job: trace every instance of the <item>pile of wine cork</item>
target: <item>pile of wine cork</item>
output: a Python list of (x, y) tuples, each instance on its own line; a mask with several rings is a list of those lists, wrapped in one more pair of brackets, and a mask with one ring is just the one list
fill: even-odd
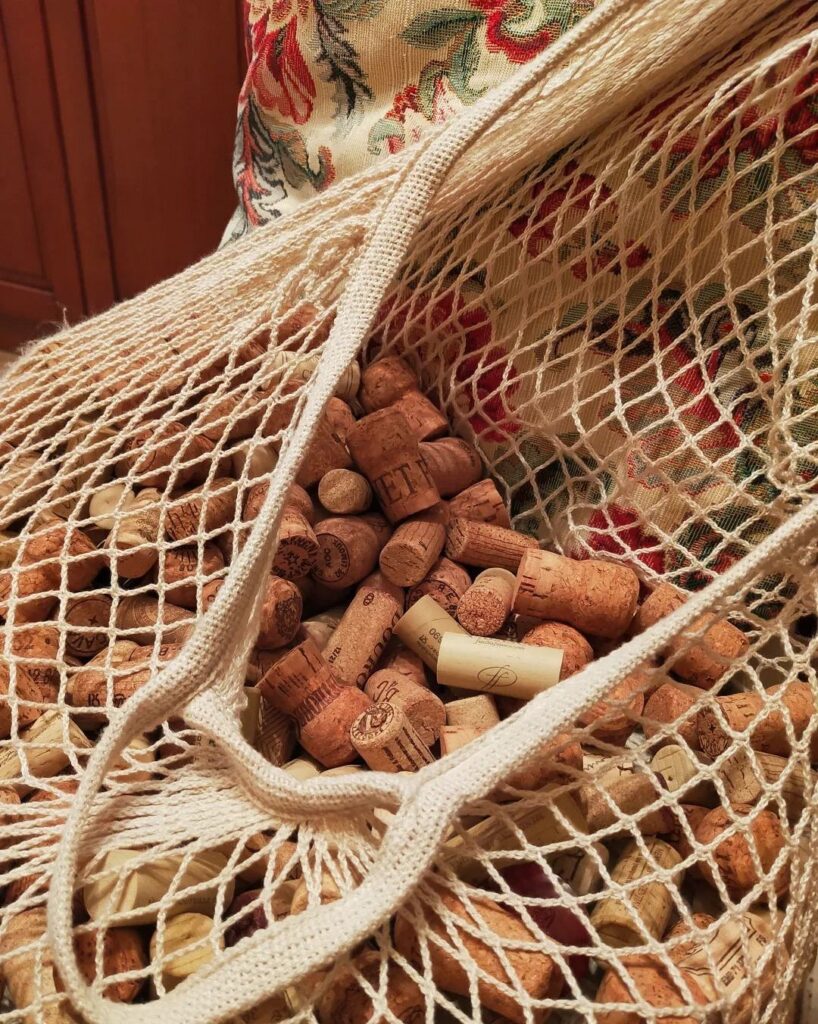
[[(297, 778), (362, 771), (414, 772), (468, 745), (479, 752), (481, 737), (531, 700), (676, 610), (686, 598), (666, 583), (647, 593), (633, 569), (620, 561), (574, 560), (541, 548), (537, 538), (513, 530), (505, 501), (470, 443), (449, 435), (449, 424), (403, 360), (390, 356), (346, 375), (341, 394), (331, 399), (285, 504), (246, 680), (245, 737), (264, 757)], [(468, 840), (454, 833), (445, 846), (444, 861), (474, 893), (467, 903), (443, 887), (426, 923), (441, 938), (455, 933), (481, 973), (478, 982), (443, 945), (423, 944), (408, 914), (393, 921), (394, 947), (420, 972), (429, 966), (436, 987), (459, 998), (474, 996), (501, 1020), (529, 1020), (508, 989), (508, 966), (531, 999), (557, 998), (569, 992), (567, 973), (596, 986), (598, 1001), (676, 1007), (738, 993), (754, 962), (775, 938), (769, 908), (788, 894), (785, 820), (797, 820), (814, 777), (808, 764), (793, 772), (786, 758), (816, 712), (807, 682), (769, 688), (780, 708), (765, 715), (765, 694), (729, 684), (705, 703), (699, 698), (721, 684), (749, 647), (744, 631), (725, 618), (697, 622), (698, 639), (669, 641), (658, 666), (641, 665), (578, 716), (573, 731), (551, 741), (515, 769), (491, 798), (505, 805), (504, 819), (469, 819)], [(139, 465), (141, 487), (130, 493), (115, 479), (91, 499), (93, 526), (82, 530), (50, 514), (25, 544), (15, 585), (14, 723), (8, 701), (0, 704), (0, 739), (16, 733), (27, 744), (26, 778), (49, 781), (46, 791), (22, 783), (19, 745), (0, 749), (0, 796), (12, 821), (17, 804), (71, 793), (75, 760), (85, 756), (111, 714), (147, 682), (156, 666), (174, 657), (222, 585), (235, 551), (261, 508), (276, 457), (274, 449), (253, 451), (255, 483), (241, 495), (247, 457), (221, 461), (215, 478), (203, 487), (211, 441), (168, 426), (146, 457), (137, 438), (121, 461), (123, 473)], [(106, 930), (102, 970), (127, 979), (110, 984), (105, 995), (120, 1002), (148, 997), (147, 964), (161, 962), (161, 989), (170, 990), (268, 922), (309, 905), (294, 835), (270, 853), (269, 837), (248, 841), (239, 870), (224, 888), (228, 854), (214, 849), (183, 862), (135, 848), (114, 849), (77, 898), (78, 955), (89, 980), (100, 967), (93, 927), (116, 913), (116, 926)], [(44, 933), (43, 908), (13, 910), (29, 891), (48, 883), (34, 870), (6, 888), (13, 921), (0, 940), (8, 996), (21, 1009), (44, 987), (33, 957), (14, 950)], [(387, 984), (389, 1009), (401, 1021), (425, 1020), (425, 995), (406, 971), (392, 964), (385, 977), (373, 947), (356, 954), (356, 972)], [(352, 971), (336, 980), (315, 1006), (320, 1024), (364, 1024), (372, 1014), (371, 998)], [(134, 741), (118, 767), (122, 780), (150, 782), (160, 760), (180, 753), (166, 729)], [(517, 949), (503, 961), (471, 928), (475, 913), (502, 940), (540, 941), (527, 919), (567, 949), (565, 957)], [(617, 966), (582, 955), (592, 935), (611, 950), (663, 941), (687, 989), (656, 955), (628, 953)], [(196, 450), (183, 489), (160, 514), (155, 498), (182, 446)], [(300, 998), (292, 991), (244, 1018), (262, 1023), (286, 1018)], [(728, 906), (746, 897), (779, 860), (780, 866), (754, 905), (735, 918)], [(559, 896), (580, 912), (524, 913), (529, 901)], [(741, 753), (722, 761), (715, 781), (700, 772), (728, 750), (736, 733), (746, 737)], [(524, 852), (556, 843), (564, 848), (547, 859), (550, 875)], [(136, 589), (114, 601), (102, 581), (107, 572)], [(56, 629), (57, 591), (64, 582), (72, 593), (62, 612), (69, 631)], [(0, 572), (0, 612), (11, 595), (12, 573)], [(322, 903), (342, 895), (330, 875), (320, 886)], [(599, 1024), (637, 1021), (638, 1017), (598, 1011)], [(551, 794), (558, 816), (541, 801), (527, 807), (525, 794)], [(10, 693), (12, 669), (0, 661), (0, 694)], [(782, 801), (765, 798), (766, 786), (785, 778)], [(269, 899), (261, 888), (271, 872), (280, 881)], [(75, 556), (66, 569), (54, 556), (65, 549)], [(497, 894), (497, 869), (505, 879), (506, 897)], [(699, 843), (713, 846), (711, 855), (693, 855)], [(159, 908), (172, 887), (172, 912)], [(217, 904), (228, 927), (215, 926)]]

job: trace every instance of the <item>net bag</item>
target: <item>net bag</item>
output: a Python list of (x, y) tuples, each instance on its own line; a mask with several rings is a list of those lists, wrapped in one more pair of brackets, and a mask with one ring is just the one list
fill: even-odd
[[(7, 988), (2, 1021), (128, 1024), (435, 1022), (762, 1022), (787, 1020), (810, 966), (815, 927), (814, 795), (816, 600), (816, 212), (818, 196), (818, 13), (811, 4), (607, 0), (509, 82), (420, 144), (134, 300), (34, 347), (2, 382), (0, 610), (5, 619), (1, 685), (0, 968)], [(268, 712), (266, 745), (246, 741), (247, 688), (267, 667), (257, 643), (271, 569), (298, 578), (283, 539), (293, 480), (305, 478), (334, 395), (356, 406), (360, 368), (385, 355), (403, 356), (458, 435), (476, 447), (517, 531), (577, 561), (598, 558), (637, 570), (644, 594), (689, 593), (650, 618), (621, 643), (595, 638), (592, 660), (467, 745), (415, 773), (285, 771), (287, 732)], [(714, 629), (741, 639), (711, 670)]]

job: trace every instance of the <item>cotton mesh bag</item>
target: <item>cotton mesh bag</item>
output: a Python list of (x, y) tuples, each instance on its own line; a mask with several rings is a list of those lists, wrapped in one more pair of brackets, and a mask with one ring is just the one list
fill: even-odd
[[(515, 77), (422, 143), (137, 298), (34, 347), (2, 382), (2, 668), (0, 961), (7, 991), (2, 1021), (127, 1024), (466, 1022), (767, 1022), (791, 1016), (814, 950), (815, 571), (816, 209), (818, 202), (818, 22), (811, 4), (608, 0)], [(573, 559), (601, 558), (635, 568), (646, 594), (688, 594), (619, 645), (598, 643), (592, 661), (466, 746), (416, 773), (288, 774), (245, 740), (246, 688), (263, 670), (254, 644), (288, 497), (332, 395), (355, 403), (360, 368), (385, 355), (402, 355), (458, 435), (477, 447), (518, 531)], [(707, 687), (679, 687), (717, 629), (732, 629), (742, 640)], [(686, 699), (663, 718), (656, 710), (669, 688)], [(244, 516), (250, 491), (260, 497), (254, 518)]]

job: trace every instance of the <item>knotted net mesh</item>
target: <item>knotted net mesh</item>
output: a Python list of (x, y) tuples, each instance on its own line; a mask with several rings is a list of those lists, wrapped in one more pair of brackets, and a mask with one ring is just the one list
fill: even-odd
[[(559, 148), (517, 147), (508, 172), (494, 142), (469, 152), (496, 162), (430, 207), (376, 312), (359, 361), (401, 354), (456, 433), (476, 447), (505, 501), (514, 528), (573, 558), (601, 557), (636, 568), (645, 591), (667, 582), (696, 596), (622, 646), (595, 640), (591, 663), (465, 747), (410, 777), (343, 769), (328, 777), (303, 760), (281, 773), (294, 743), (281, 719), (246, 697), (275, 656), (258, 640), (263, 588), (270, 572), (298, 577), (276, 536), (285, 492), (298, 464), (301, 483), (321, 402), (333, 391), (357, 414), (360, 365), (338, 357), (328, 339), (358, 256), (392, 209), (383, 197), (413, 174), (413, 153), (297, 213), (273, 243), (263, 233), (138, 300), (34, 348), (3, 384), (1, 729), (0, 956), (7, 995), (2, 1021), (41, 1021), (458, 1022), (780, 1021), (792, 1012), (814, 939), (815, 571), (816, 222), (818, 203), (818, 23), (812, 5), (781, 4), (764, 19), (747, 11), (747, 32)], [(709, 689), (683, 684), (715, 624), (730, 622), (745, 640)], [(545, 88), (522, 95), (486, 135), (514, 121), (536, 134)]]

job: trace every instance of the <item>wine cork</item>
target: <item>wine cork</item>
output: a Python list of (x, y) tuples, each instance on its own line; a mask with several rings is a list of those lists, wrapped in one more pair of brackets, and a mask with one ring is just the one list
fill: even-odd
[(701, 765), (695, 762), (686, 749), (678, 744), (666, 744), (651, 759), (651, 769), (663, 778), (669, 791), (679, 794), (679, 798), (688, 803), (712, 805), (716, 799), (712, 781), (704, 777), (699, 777)]
[(226, 904), (232, 900), (234, 885), (233, 877), (226, 877), (220, 882), (219, 877), (225, 873), (227, 858), (223, 853), (213, 850), (201, 851), (189, 859), (188, 852), (152, 858), (149, 851), (114, 849), (105, 854), (94, 871), (94, 878), (83, 887), (83, 896), (86, 909), (92, 921), (98, 923), (135, 926), (155, 923), (159, 912), (159, 903), (173, 886), (174, 896), (168, 911), (174, 915), (187, 912), (212, 914), (221, 889)]
[[(82, 728), (95, 729), (104, 725), (109, 711), (114, 708), (119, 708), (139, 689), (150, 681), (152, 671), (148, 668), (143, 668), (138, 664), (121, 666), (119, 671), (114, 672), (88, 667), (79, 673), (72, 679), (71, 696), (72, 706), (79, 709), (87, 708), (92, 710), (75, 714), (73, 719)], [(104, 658), (99, 659), (104, 666)]]
[(48, 462), (44, 455), (24, 452), (10, 448), (8, 454), (13, 457), (4, 461), (0, 475), (0, 524), (5, 526), (17, 518), (40, 499), (54, 475), (54, 466)]
[[(448, 558), (467, 565), (488, 568), (499, 567), (516, 572), (525, 552), (538, 547), (536, 539), (498, 526), (466, 519), (453, 519), (450, 524), (447, 536), (445, 553)], [(558, 616), (547, 616), (554, 619)]]
[(14, 672), (6, 661), (0, 659), (0, 739), (6, 739), (12, 735), (12, 701), (10, 697), (12, 693), (17, 712), (16, 729), (25, 729), (33, 724), (43, 712), (43, 695), (40, 687), (21, 664), (16, 664)]
[(127, 634), (126, 638), (140, 644), (151, 644), (158, 634), (164, 643), (173, 643), (186, 636), (194, 620), (189, 610), (175, 605), (166, 600), (160, 605), (158, 598), (151, 594), (145, 593), (121, 598), (116, 613), (116, 628), (121, 633)]
[(300, 781), (306, 781), (318, 777), (321, 773), (321, 768), (316, 762), (309, 758), (301, 757), (297, 757), (286, 763), (282, 766), (283, 771), (292, 777)]
[(515, 578), (508, 570), (495, 568), (486, 570), (478, 575), (473, 583), (461, 598), (457, 610), (457, 619), (470, 634), (485, 637), (492, 636), (501, 628), (510, 614)]
[(486, 732), (495, 725), (499, 724), (500, 720), (494, 698), (489, 694), (480, 694), (475, 696), (451, 701), (445, 705), (448, 725), (453, 726), (474, 729), (480, 732)]
[(573, 560), (551, 552), (533, 549), (524, 553), (519, 566), (514, 602), (515, 612), (541, 619), (565, 622), (585, 634), (608, 639), (618, 639), (625, 633), (635, 613), (639, 591), (639, 581), (633, 570), (621, 564), (597, 560)]
[(449, 509), (452, 517), (480, 521), (505, 528), (510, 528), (510, 519), (506, 506), (493, 481), (489, 479), (483, 479), (463, 490), (449, 500)]
[[(255, 833), (246, 840), (243, 855), (240, 859), (238, 876), (242, 881), (252, 885), (259, 885), (265, 880), (271, 859), (273, 864), (272, 878), (279, 880), (302, 872), (297, 843), (285, 840), (278, 842), (265, 833)], [(232, 843), (228, 844), (232, 853)]]
[(749, 742), (754, 750), (788, 757), (790, 750), (790, 743), (785, 722), (786, 716), (797, 739), (809, 725), (814, 706), (811, 689), (807, 683), (793, 682), (784, 688), (772, 687), (765, 693), (775, 696), (779, 691), (781, 695), (779, 709), (768, 708), (768, 699), (757, 692), (750, 691), (715, 697), (718, 710), (711, 704), (700, 709), (697, 718), (697, 729), (699, 745), (702, 751), (714, 759), (729, 748), (733, 741), (729, 733), (722, 724), (723, 718), (731, 730), (740, 733), (749, 731)]
[(256, 733), (253, 744), (266, 760), (275, 765), (283, 765), (291, 759), (296, 747), (296, 735), (292, 720), (266, 700), (261, 699), (258, 704)]
[(676, 849), (682, 859), (687, 860), (693, 853), (690, 836), (695, 836), (695, 832), (699, 824), (708, 812), (707, 808), (697, 804), (681, 803), (674, 811), (676, 822), (673, 831), (664, 836), (665, 840)]
[(0, 530), (0, 570), (8, 569), (14, 564), (21, 546), (21, 541), (17, 534), (7, 531)]
[(374, 573), (361, 583), (324, 650), (324, 656), (338, 682), (346, 686), (363, 686), (384, 650), (403, 611), (404, 592), (378, 573)]
[(427, 595), (434, 599), (449, 616), (454, 616), (461, 598), (471, 584), (470, 576), (463, 568), (444, 556), (438, 560), (423, 580), (409, 591), (407, 598), (407, 609)]
[[(741, 631), (725, 619), (714, 621), (714, 616), (702, 616), (687, 628), (692, 635), (704, 631), (700, 636), (679, 636), (670, 641), (662, 653), (672, 672), (680, 678), (704, 689), (712, 688), (734, 662), (748, 650), (749, 641)], [(640, 607), (633, 622), (633, 629), (637, 634), (648, 628), (683, 605), (687, 597), (670, 584), (661, 584), (650, 595)]]
[(340, 468), (331, 470), (321, 478), (318, 488), (318, 496), (321, 503), (328, 511), (336, 515), (347, 515), (365, 512), (371, 505), (373, 498), (372, 490), (366, 478), (353, 470)]
[[(181, 467), (183, 449), (190, 449), (186, 427), (181, 423), (174, 421), (161, 423), (152, 421), (139, 429), (126, 439), (122, 447), (125, 454), (115, 465), (116, 475), (122, 477), (128, 476), (142, 487), (165, 489), (173, 478), (175, 486), (182, 486), (191, 479), (191, 469)], [(171, 470), (171, 465), (174, 461), (178, 464)]]
[(216, 532), (232, 521), (235, 515), (237, 496), (237, 485), (235, 480), (225, 477), (217, 477), (208, 483), (185, 492), (176, 494), (166, 510), (164, 522), (166, 535), (170, 540), (181, 541)]
[(230, 461), (231, 475), (238, 480), (251, 480), (272, 474), (278, 462), (278, 453), (272, 444), (243, 441), (230, 450)]
[[(646, 737), (653, 738), (659, 731), (662, 725), (673, 724), (675, 734), (682, 738), (689, 748), (695, 750), (699, 747), (697, 720), (697, 713), (690, 713), (701, 693), (676, 682), (668, 682), (655, 691), (647, 700), (644, 706), (643, 716), (644, 720), (643, 727)], [(672, 734), (663, 738), (662, 743), (671, 743), (673, 738)]]
[(370, 482), (388, 520), (393, 524), (439, 503), (440, 497), (409, 426), (401, 413), (390, 407), (370, 414), (358, 421), (348, 434), (347, 442), (354, 461)]
[(350, 738), (354, 747), (370, 768), (387, 772), (416, 771), (435, 760), (431, 752), (413, 727), (402, 709), (389, 703), (379, 703), (367, 708), (350, 726)]
[[(24, 1014), (18, 1018), (26, 1024), (74, 1024), (78, 1020), (70, 1010), (64, 997), (58, 994), (50, 945), (47, 939), (46, 907), (42, 906), (22, 911), (5, 917), (5, 926), (0, 939), (0, 951), (7, 994), (14, 1006)], [(34, 1006), (40, 1007), (35, 1011), (24, 1012)]]
[(420, 450), (436, 487), (443, 498), (450, 497), (458, 494), (478, 482), (483, 474), (483, 466), (479, 455), (473, 446), (458, 438), (448, 437), (435, 441), (421, 443)]
[[(613, 948), (642, 945), (646, 941), (644, 932), (656, 939), (661, 938), (666, 931), (674, 910), (674, 902), (670, 890), (658, 879), (628, 890), (622, 897), (605, 897), (596, 904), (590, 919), (602, 942)], [(651, 836), (642, 840), (648, 851), (650, 860), (644, 857), (638, 844), (634, 841), (628, 844), (611, 873), (612, 880), (620, 886), (635, 882), (659, 869), (668, 870), (675, 868), (681, 861), (679, 854), (666, 842)]]
[(305, 576), (313, 570), (319, 557), (319, 543), (313, 530), (303, 513), (294, 504), (287, 504), (283, 510), (279, 525), (276, 550), (273, 563), (273, 571), (285, 579), (294, 580)]
[(42, 701), (53, 704), (57, 701), (60, 683), (60, 664), (63, 659), (59, 655), (60, 633), (56, 627), (45, 623), (37, 623), (17, 627), (11, 634), (11, 650), (18, 665), (39, 688)]
[[(145, 971), (148, 965), (142, 935), (136, 928), (106, 928), (101, 937), (102, 977)], [(87, 984), (92, 985), (97, 975), (97, 955), (100, 936), (97, 930), (74, 932), (73, 945), (79, 969)], [(131, 977), (105, 985), (103, 992), (106, 999), (119, 1003), (132, 1003), (144, 986), (145, 977)]]
[(351, 517), (347, 518), (333, 517), (321, 521), (316, 528), (317, 551), (313, 574), (319, 582), (333, 589), (342, 589), (358, 583), (371, 573), (377, 564), (379, 554), (391, 532), (381, 516), (372, 515), (365, 517)]
[[(346, 447), (344, 435), (355, 420), (351, 412), (341, 399), (331, 398), (330, 402), (336, 406), (329, 414), (325, 411), (320, 419), (312, 440), (296, 477), (297, 483), (307, 489), (318, 483), (325, 474), (334, 469), (345, 469), (351, 467), (352, 459)], [(339, 421), (339, 406), (343, 406), (348, 416), (342, 416)]]
[(731, 804), (755, 804), (763, 797), (774, 797), (779, 794), (785, 803), (789, 819), (796, 822), (801, 815), (807, 799), (818, 779), (818, 773), (788, 758), (757, 751), (751, 755), (743, 751), (738, 751), (719, 768), (719, 774)]
[[(108, 630), (112, 624), (112, 600), (109, 594), (101, 593), (82, 595), (70, 599), (66, 604), (65, 621), (71, 628), (66, 632), (65, 649), (66, 653), (82, 660), (90, 659), (108, 644)], [(57, 686), (59, 682), (59, 674), (55, 672)]]
[(439, 737), (440, 747), (440, 756), (444, 757), (467, 745), (483, 734), (483, 730), (476, 729), (468, 726), (455, 726), (445, 725), (441, 728)]
[(549, 783), (569, 779), (576, 779), (582, 771), (583, 763), (583, 748), (567, 733), (557, 734), (552, 740), (540, 743), (531, 753), (524, 758), (516, 769), (508, 774), (499, 790), (492, 794), (493, 799), (503, 800), (502, 786), (517, 790), (540, 790)]
[(162, 500), (162, 493), (153, 487), (141, 491), (126, 503), (126, 514), (112, 524), (108, 544), (112, 572), (123, 578), (130, 579), (139, 578), (149, 573), (159, 558), (158, 546), (160, 530), (160, 509), (159, 504)]
[(50, 778), (60, 773), (71, 762), (70, 753), (90, 749), (93, 745), (77, 725), (53, 708), (44, 712), (33, 724), (19, 733), (20, 746), (0, 749), (0, 784), (10, 783), (19, 794), (24, 795), (33, 789), (27, 781), (17, 782), (21, 778)]
[(356, 760), (357, 755), (349, 739), (349, 727), (371, 703), (370, 699), (354, 686), (342, 686), (336, 679), (329, 665), (312, 641), (306, 640), (276, 662), (259, 683), (261, 693), (271, 703), (294, 719), (297, 724), (300, 742), (304, 749), (325, 767), (332, 767)]
[(580, 896), (588, 895), (599, 890), (601, 882), (601, 869), (608, 866), (610, 855), (607, 847), (600, 843), (593, 843), (591, 847), (592, 852), (579, 850), (558, 854), (554, 859), (551, 866), (555, 874), (570, 886), (572, 891)]
[(594, 658), (593, 648), (580, 633), (571, 627), (559, 622), (542, 622), (524, 631), (521, 642), (526, 644), (562, 650), (563, 658), (559, 678), (563, 679), (578, 672)]
[(267, 578), (264, 598), (261, 611), (259, 632), (256, 641), (256, 646), (262, 649), (274, 649), (290, 643), (299, 631), (302, 609), (302, 598), (299, 590), (291, 581), (271, 575)]
[(155, 965), (161, 964), (161, 975), (164, 988), (169, 991), (187, 978), (206, 968), (224, 948), (224, 935), (214, 934), (214, 922), (211, 917), (201, 913), (180, 913), (166, 918), (162, 928), (154, 933), (150, 945), (151, 962)]
[[(652, 807), (662, 796), (662, 788), (654, 776), (643, 772), (631, 772), (602, 787), (598, 782), (582, 787), (579, 794), (591, 834), (612, 828), (611, 835), (621, 832), (628, 832), (634, 827), (645, 836), (672, 832), (676, 823), (672, 810), (668, 807)], [(625, 818), (633, 817), (633, 827)], [(648, 806), (653, 808), (645, 811)]]
[(556, 684), (559, 680), (563, 651), (522, 645), (513, 642), (461, 634), (448, 633), (441, 638), (437, 667), (437, 677), (440, 684), (456, 688), (493, 693), (528, 700)]
[(411, 980), (402, 968), (387, 958), (385, 964), (385, 986), (381, 984), (382, 970), (382, 957), (376, 950), (365, 950), (354, 959), (352, 964), (334, 975), (332, 985), (327, 988), (317, 1003), (316, 1011), (319, 1024), (364, 1024), (377, 1018), (372, 1001), (359, 977), (375, 991), (380, 992), (395, 1020), (412, 1024), (422, 1024), (426, 1017), (426, 1000), (417, 984)]
[(380, 553), (379, 562), (382, 573), (394, 584), (405, 587), (414, 586), (424, 580), (442, 552), (446, 537), (446, 526), (442, 523), (426, 517), (422, 514), (398, 525), (390, 539), (386, 543)]
[(642, 671), (634, 670), (612, 688), (607, 696), (598, 701), (581, 713), (577, 721), (579, 726), (590, 729), (589, 739), (621, 746), (636, 728), (636, 720), (642, 713), (644, 706), (644, 690), (647, 679)]
[(412, 726), (425, 744), (430, 747), (437, 741), (446, 719), (446, 710), (442, 701), (426, 687), (419, 685), (408, 678), (391, 669), (382, 669), (373, 673), (367, 681), (364, 690), (374, 703), (388, 703), (403, 711)]
[(197, 605), (196, 577), (206, 579), (225, 568), (224, 558), (216, 543), (207, 543), (202, 546), (201, 557), (198, 545), (189, 545), (168, 549), (165, 553), (161, 569), (161, 581), (165, 586), (165, 596), (167, 600), (176, 605), (196, 611)]
[(362, 372), (360, 398), (365, 411), (369, 413), (395, 405), (405, 418), (414, 436), (420, 441), (447, 433), (450, 426), (445, 416), (420, 392), (418, 380), (408, 365), (398, 357), (386, 357), (370, 365)]
[[(525, 1007), (514, 994), (514, 990), (521, 990), (534, 1000), (557, 996), (562, 988), (562, 976), (551, 957), (541, 949), (514, 949), (514, 944), (538, 945), (540, 939), (511, 911), (475, 892), (470, 892), (467, 905), (451, 892), (441, 891), (433, 906), (423, 907), (428, 931), (440, 938), (445, 945), (420, 940), (410, 920), (399, 914), (396, 920), (394, 933), (396, 949), (421, 971), (430, 968), (434, 984), (442, 990), (464, 996), (470, 996), (473, 980), (462, 965), (463, 956), (480, 968), (480, 974), (476, 981), (478, 998), (482, 1006), (517, 1024), (526, 1024), (531, 1018)], [(475, 919), (479, 919), (479, 928), (497, 937), (490, 945), (476, 936)], [(450, 953), (452, 928), (457, 934), (455, 948), (464, 950), (462, 954)], [(503, 944), (503, 959), (494, 950)]]
[(432, 596), (426, 595), (419, 600), (399, 619), (394, 628), (395, 633), (409, 649), (418, 655), (429, 668), (436, 671), (442, 638), (450, 633), (466, 636), (467, 635), (460, 625), (442, 609)]
[[(737, 804), (731, 810), (721, 807), (714, 808), (700, 821), (695, 831), (696, 841), (709, 849), (709, 858), (702, 857), (698, 864), (699, 873), (712, 885), (716, 885), (711, 859), (715, 861), (718, 872), (731, 898), (736, 901), (740, 900), (763, 879), (767, 886), (773, 886), (778, 897), (784, 895), (789, 888), (789, 866), (786, 862), (779, 870), (774, 879), (769, 877), (772, 866), (787, 843), (779, 818), (770, 810), (757, 810), (749, 805)], [(733, 827), (735, 819), (748, 818), (746, 824), (739, 825), (739, 831), (720, 841), (721, 834)], [(759, 876), (753, 853), (757, 855), (763, 874)]]
[(428, 686), (424, 664), (418, 655), (408, 649), (393, 635), (382, 657), (378, 667), (384, 669), (390, 669), (411, 680), (421, 686)]
[[(697, 1024), (702, 1018), (698, 1016), (666, 1016), (660, 1011), (689, 1007), (691, 1002), (698, 1005), (705, 1005), (709, 1001), (693, 976), (683, 973), (684, 988), (680, 987), (660, 957), (647, 954), (636, 954), (619, 958), (617, 971), (610, 969), (604, 974), (596, 995), (597, 1006), (594, 1011), (595, 1024), (635, 1024), (649, 1019), (673, 1021), (673, 1024)], [(600, 1004), (633, 1004), (637, 1002), (657, 1008), (661, 1016), (645, 1017), (642, 1012), (614, 1010), (605, 1013)], [(622, 971), (627, 972), (629, 983), (625, 982), (620, 975)]]

